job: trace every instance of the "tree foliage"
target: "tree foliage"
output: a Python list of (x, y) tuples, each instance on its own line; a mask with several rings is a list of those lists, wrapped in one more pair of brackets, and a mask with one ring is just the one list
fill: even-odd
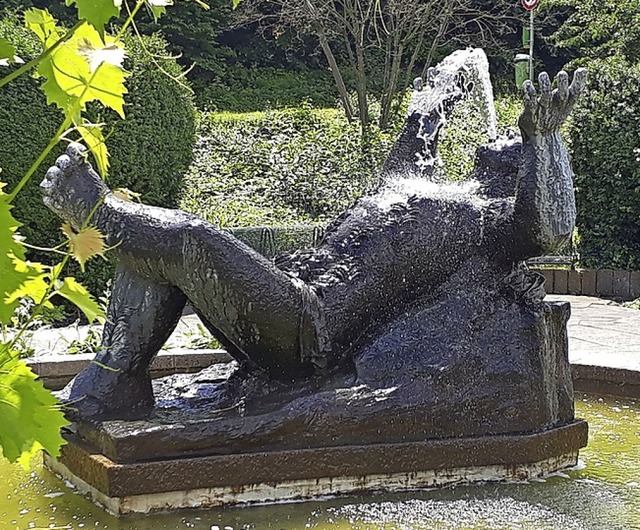
[(585, 58), (598, 59), (614, 56), (619, 56), (632, 63), (640, 62), (640, 2), (636, 0), (554, 0), (550, 3), (549, 8), (558, 11), (564, 11), (566, 19), (559, 29), (554, 33), (553, 38), (557, 45), (570, 51), (574, 57), (584, 60)]
[[(247, 20), (263, 24), (295, 28), (302, 33), (316, 36), (331, 70), (345, 111), (349, 119), (357, 118), (365, 130), (369, 123), (369, 94), (374, 92), (381, 101), (379, 124), (383, 129), (389, 125), (393, 110), (398, 111), (398, 95), (407, 87), (418, 65), (426, 76), (426, 71), (445, 48), (463, 41), (465, 45), (495, 42), (494, 36), (498, 31), (509, 30), (514, 19), (512, 6), (507, 2), (480, 2), (473, 0), (426, 1), (422, 0), (282, 0), (271, 1), (254, 0), (243, 3), (243, 9)], [(351, 103), (344, 70), (354, 72), (357, 101), (355, 107)], [(468, 40), (475, 33), (476, 39)]]

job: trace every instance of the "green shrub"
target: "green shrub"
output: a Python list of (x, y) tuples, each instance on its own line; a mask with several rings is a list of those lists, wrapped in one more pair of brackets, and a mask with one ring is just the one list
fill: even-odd
[(309, 223), (322, 223), (346, 209), (373, 182), (390, 147), (390, 139), (380, 133), (372, 133), (363, 139), (358, 124), (348, 124), (341, 111), (329, 109), (317, 110), (304, 108), (246, 114), (225, 114), (203, 113), (193, 163), (186, 176), (181, 207), (222, 226), (231, 227)]
[(273, 68), (246, 68), (241, 65), (225, 68), (219, 77), (194, 80), (197, 107), (210, 110), (237, 112), (249, 112), (300, 106), (305, 102), (317, 108), (333, 107), (339, 97), (331, 74), (326, 70), (286, 71)]
[[(195, 136), (195, 114), (189, 90), (163, 74), (144, 51), (136, 39), (129, 36), (126, 40), (129, 57), (127, 67), (132, 73), (127, 84), (129, 92), (125, 97), (127, 118), (124, 122), (112, 112), (94, 113), (93, 120), (106, 123), (107, 144), (111, 154), (111, 168), (108, 182), (111, 187), (125, 187), (142, 194), (142, 200), (151, 204), (171, 206), (177, 203), (182, 176), (190, 163)], [(2, 179), (8, 183), (9, 190), (17, 183), (54, 134), (62, 120), (61, 113), (55, 108), (46, 104), (45, 98), (38, 88), (41, 80), (25, 75), (0, 89), (0, 166), (3, 170)], [(61, 240), (60, 220), (43, 206), (38, 188), (39, 183), (45, 170), (63, 150), (62, 145), (45, 162), (17, 198), (14, 214), (24, 225), (20, 230), (30, 244), (46, 247), (56, 246)], [(21, 27), (11, 18), (0, 21), (0, 35), (17, 45), (18, 55), (27, 60), (39, 53), (40, 48), (37, 38)], [(91, 260), (86, 273), (78, 276), (93, 293), (101, 295), (112, 272), (112, 265), (101, 260)], [(144, 39), (144, 45), (151, 54), (164, 55), (164, 43), (158, 36)], [(179, 75), (180, 69), (173, 59), (153, 59), (173, 76)], [(47, 254), (36, 256), (39, 260), (47, 262)], [(10, 68), (0, 68), (0, 75), (8, 73)]]
[(581, 97), (573, 114), (570, 136), (573, 167), (576, 175), (575, 179), (578, 216), (579, 249), (582, 263), (588, 267), (605, 267), (640, 270), (640, 65), (631, 66), (620, 60), (610, 59), (591, 63), (589, 88)]

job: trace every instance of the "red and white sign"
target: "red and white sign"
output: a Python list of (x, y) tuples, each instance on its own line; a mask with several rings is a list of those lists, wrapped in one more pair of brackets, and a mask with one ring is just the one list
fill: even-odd
[(521, 3), (524, 8), (525, 9), (529, 11), (532, 10), (538, 5), (540, 0), (521, 0)]

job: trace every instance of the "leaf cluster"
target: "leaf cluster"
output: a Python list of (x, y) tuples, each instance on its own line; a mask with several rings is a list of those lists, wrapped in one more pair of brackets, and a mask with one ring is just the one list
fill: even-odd
[[(183, 175), (190, 164), (195, 137), (195, 111), (188, 87), (178, 84), (162, 72), (157, 65), (176, 78), (183, 72), (175, 60), (168, 57), (164, 40), (158, 36), (144, 37), (142, 42), (128, 34), (123, 37), (128, 54), (123, 66), (132, 74), (126, 79), (128, 91), (123, 101), (127, 119), (122, 121), (115, 112), (90, 104), (86, 115), (93, 123), (106, 123), (105, 134), (110, 152), (110, 174), (108, 184), (113, 188), (123, 187), (141, 193), (143, 202), (161, 206), (176, 206)], [(40, 89), (43, 79), (21, 76), (0, 89), (0, 166), (4, 169), (0, 177), (14, 187), (62, 123), (63, 118), (58, 110), (48, 104)], [(39, 247), (55, 247), (63, 241), (58, 218), (43, 206), (38, 186), (42, 173), (38, 172), (16, 197), (14, 215), (23, 221), (21, 232), (28, 242)], [(43, 49), (37, 37), (18, 25), (14, 18), (0, 20), (0, 35), (16, 43), (19, 55), (28, 61)], [(113, 274), (113, 264), (103, 260), (88, 262), (86, 274), (73, 264), (68, 273), (78, 278), (96, 297), (104, 292), (108, 280)], [(41, 252), (29, 251), (29, 259), (52, 263), (52, 256)], [(54, 152), (44, 160), (43, 167), (52, 165), (59, 152)], [(5, 68), (8, 73), (20, 65)]]
[(569, 130), (578, 210), (579, 250), (583, 264), (588, 267), (640, 270), (640, 133), (640, 65), (631, 65), (617, 58), (590, 62), (590, 78), (588, 90), (581, 97), (574, 111), (572, 124)]
[(594, 59), (602, 59), (607, 57), (618, 56), (632, 63), (640, 62), (640, 3), (636, 0), (551, 0), (549, 8), (557, 10), (564, 10), (566, 14), (566, 19), (553, 35), (553, 39), (558, 46), (569, 51), (582, 60), (587, 58)]

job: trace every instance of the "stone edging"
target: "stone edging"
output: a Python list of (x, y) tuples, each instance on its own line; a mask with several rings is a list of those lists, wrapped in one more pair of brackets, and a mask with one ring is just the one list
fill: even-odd
[(577, 269), (579, 270), (544, 268), (531, 268), (544, 275), (546, 292), (550, 294), (565, 294), (589, 296), (611, 297), (625, 301), (634, 300), (640, 297), (640, 271), (634, 271), (603, 269)]
[[(168, 350), (163, 350), (156, 357), (150, 367), (151, 378), (156, 378), (179, 373), (192, 373), (197, 372), (213, 364), (232, 361), (232, 359), (225, 350), (217, 349), (191, 349), (175, 348)], [(94, 358), (93, 354), (68, 355), (46, 355), (34, 357), (27, 359), (27, 363), (38, 376), (46, 388), (53, 390), (60, 390)]]

